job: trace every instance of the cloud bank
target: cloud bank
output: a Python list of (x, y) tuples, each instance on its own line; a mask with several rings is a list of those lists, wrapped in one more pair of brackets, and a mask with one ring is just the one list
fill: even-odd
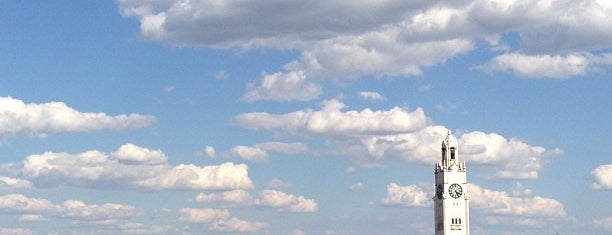
[(27, 104), (20, 100), (9, 97), (0, 97), (0, 137), (4, 137), (19, 134), (25, 134), (38, 137), (45, 137), (52, 134), (79, 132), (85, 132), (109, 129), (112, 130), (127, 130), (141, 128), (149, 126), (155, 122), (155, 117), (137, 114), (110, 116), (104, 113), (86, 113), (80, 112), (72, 108), (61, 102), (39, 103), (31, 103)]
[[(330, 148), (328, 152), (333, 155), (350, 156), (359, 164), (365, 166), (382, 164), (395, 160), (426, 165), (432, 165), (439, 160), (439, 153), (440, 144), (448, 129), (442, 126), (431, 125), (430, 120), (421, 108), (411, 111), (403, 108), (395, 107), (388, 110), (375, 110), (365, 109), (361, 111), (351, 110), (345, 111), (346, 105), (338, 100), (325, 101), (321, 110), (300, 110), (284, 114), (274, 114), (263, 112), (257, 112), (240, 114), (235, 117), (235, 122), (248, 129), (300, 136), (323, 138)], [(547, 149), (543, 147), (530, 145), (518, 139), (512, 138), (508, 139), (496, 133), (487, 133), (476, 131), (464, 133), (459, 136), (461, 158), (472, 164), (485, 166), (489, 167), (494, 174), (493, 178), (504, 179), (536, 179), (548, 159), (562, 154), (562, 149)], [(262, 151), (248, 151), (254, 155)]]
[(134, 188), (149, 190), (218, 190), (249, 189), (254, 186), (248, 175), (248, 167), (243, 164), (226, 163), (202, 167), (190, 164), (182, 164), (174, 166), (168, 164), (166, 155), (161, 150), (152, 150), (131, 144), (125, 144), (112, 153), (105, 153), (95, 150), (74, 154), (49, 152), (28, 156), (19, 164), (3, 164), (2, 169), (8, 173), (32, 182), (37, 186), (52, 187), (64, 185), (97, 188), (121, 188), (125, 189)]
[(279, 211), (284, 212), (307, 213), (317, 212), (319, 206), (315, 200), (306, 198), (302, 196), (297, 196), (289, 194), (276, 190), (262, 190), (257, 197), (253, 197), (248, 191), (242, 190), (232, 190), (219, 193), (208, 193), (210, 194), (201, 193), (197, 195), (196, 200), (198, 202), (218, 203), (222, 205), (237, 206), (256, 206), (274, 208)]
[[(582, 1), (578, 3), (569, 0), (487, 1), (403, 1), (399, 0), (355, 2), (337, 1), (311, 1), (307, 4), (299, 1), (272, 2), (216, 1), (196, 1), (180, 2), (168, 0), (153, 1), (121, 0), (116, 3), (124, 16), (139, 19), (141, 37), (150, 40), (180, 46), (195, 46), (248, 49), (252, 48), (297, 49), (302, 53), (299, 58), (286, 64), (284, 70), (262, 75), (259, 82), (248, 86), (244, 98), (248, 101), (269, 100), (284, 101), (317, 99), (323, 92), (321, 84), (327, 81), (348, 81), (365, 77), (421, 76), (424, 68), (434, 66), (488, 45), (489, 49), (497, 54), (486, 65), (472, 65), (490, 71), (509, 71), (519, 77), (564, 79), (587, 74), (612, 65), (610, 54), (597, 51), (612, 46), (612, 20), (608, 17), (612, 12), (612, 6), (604, 0)], [(517, 45), (509, 46), (514, 41), (518, 41)]]
[(595, 189), (609, 190), (612, 189), (612, 165), (599, 165), (592, 173), (595, 179), (595, 182), (591, 184), (591, 187)]

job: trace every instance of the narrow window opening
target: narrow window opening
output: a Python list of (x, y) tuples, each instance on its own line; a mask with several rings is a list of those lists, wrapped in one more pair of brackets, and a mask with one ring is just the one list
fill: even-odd
[(455, 158), (455, 148), (451, 148), (451, 159), (454, 160)]

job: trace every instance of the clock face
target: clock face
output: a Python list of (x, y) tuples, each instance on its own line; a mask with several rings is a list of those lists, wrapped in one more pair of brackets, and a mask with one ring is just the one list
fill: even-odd
[(436, 190), (436, 195), (438, 199), (442, 199), (443, 194), (444, 190), (444, 189), (442, 184), (438, 184)]
[(463, 193), (462, 188), (459, 184), (453, 184), (449, 186), (449, 192), (450, 196), (456, 199), (457, 198), (461, 197), (462, 193)]

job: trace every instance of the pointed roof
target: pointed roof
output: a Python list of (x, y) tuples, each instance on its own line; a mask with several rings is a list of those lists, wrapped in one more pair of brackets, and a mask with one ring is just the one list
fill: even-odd
[(452, 134), (450, 129), (448, 129), (448, 131), (447, 135), (442, 143), (442, 146), (445, 147), (453, 147), (457, 148), (458, 146), (458, 142), (454, 136)]

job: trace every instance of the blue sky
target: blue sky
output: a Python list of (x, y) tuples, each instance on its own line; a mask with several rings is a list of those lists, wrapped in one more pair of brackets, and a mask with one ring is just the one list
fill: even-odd
[(605, 0), (577, 1), (368, 1), (357, 3), (341, 1), (170, 1), (117, 0), (111, 1), (1, 1), (0, 27), (0, 234), (360, 234), (431, 234), (433, 230), (433, 166), (438, 159), (441, 140), (450, 128), (460, 143), (460, 157), (467, 162), (472, 234), (603, 234), (612, 232), (612, 205), (608, 203), (612, 187), (612, 158), (609, 150), (611, 126), (612, 5)]

